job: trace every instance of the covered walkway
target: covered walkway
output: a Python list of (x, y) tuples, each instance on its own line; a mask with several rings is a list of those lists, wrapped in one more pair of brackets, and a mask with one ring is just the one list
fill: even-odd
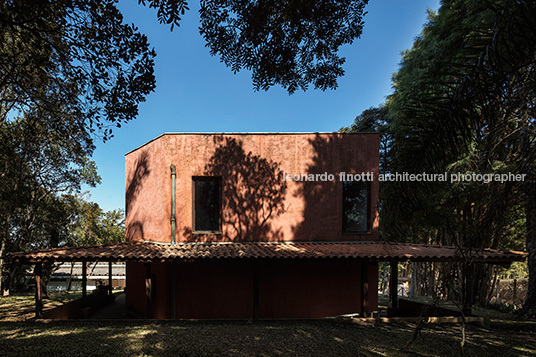
[(109, 304), (102, 308), (97, 311), (88, 318), (91, 319), (122, 319), (126, 318), (126, 297), (125, 293), (121, 293), (116, 295), (114, 303)]
[[(190, 262), (212, 260), (247, 260), (253, 262), (279, 260), (316, 260), (320, 259), (360, 261), (362, 274), (360, 286), (363, 316), (367, 316), (371, 312), (368, 305), (368, 275), (366, 270), (369, 263), (389, 262), (391, 266), (390, 293), (391, 306), (396, 310), (398, 303), (397, 290), (399, 262), (458, 262), (464, 266), (469, 273), (474, 263), (506, 264), (516, 261), (523, 261), (526, 257), (526, 252), (506, 252), (489, 249), (460, 249), (456, 247), (395, 243), (377, 241), (357, 242), (243, 242), (207, 243), (186, 243), (170, 244), (138, 241), (117, 244), (82, 247), (67, 247), (28, 252), (12, 253), (12, 259), (16, 262), (27, 264), (35, 264), (34, 273), (36, 281), (36, 317), (42, 317), (41, 277), (42, 273), (42, 264), (46, 262), (82, 262), (83, 298), (87, 295), (85, 287), (88, 262), (109, 262), (109, 294), (111, 294), (112, 261), (145, 263), (145, 298), (149, 307), (153, 296), (152, 289), (153, 284), (151, 270), (151, 263), (170, 262)], [(147, 308), (145, 317), (150, 319), (150, 308)], [(254, 280), (254, 289), (258, 289), (258, 281)], [(471, 279), (471, 274), (467, 273), (465, 279)]]

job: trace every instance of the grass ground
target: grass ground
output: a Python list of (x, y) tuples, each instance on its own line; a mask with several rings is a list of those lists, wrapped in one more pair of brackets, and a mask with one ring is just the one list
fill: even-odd
[[(35, 301), (34, 294), (29, 293), (27, 294), (21, 294), (4, 297), (0, 297), (0, 321), (17, 321), (26, 320), (35, 317)], [(47, 310), (63, 304), (64, 303), (81, 297), (82, 295), (81, 291), (72, 291), (68, 292), (48, 292), (49, 298), (47, 299), (43, 299), (43, 309)]]
[[(252, 323), (240, 321), (217, 322), (211, 321), (154, 321), (132, 320), (104, 321), (92, 320), (50, 321), (5, 321), (0, 321), (0, 356), (32, 356), (36, 355), (59, 356), (100, 356), (104, 355), (159, 356), (313, 356), (452, 356), (461, 355), (460, 343), (462, 335), (460, 325), (450, 324), (425, 326), (411, 345), (405, 350), (401, 349), (414, 337), (415, 323), (401, 324), (385, 323), (365, 325), (332, 320), (298, 321), (263, 321)], [(467, 356), (536, 356), (536, 321), (496, 320), (487, 328), (468, 324), (465, 351)], [(22, 301), (0, 298), (0, 308), (9, 305), (9, 301)]]
[[(51, 356), (101, 356), (106, 355), (151, 356), (361, 356), (460, 356), (461, 327), (455, 325), (427, 326), (413, 344), (404, 351), (400, 350), (413, 336), (413, 325), (381, 324), (375, 327), (336, 321), (264, 321), (255, 323), (239, 322), (150, 322), (134, 320), (108, 321), (79, 321), (27, 322), (0, 322), (0, 356), (44, 355)], [(510, 324), (495, 324), (488, 328), (468, 326), (467, 332), (466, 355), (471, 356), (534, 356), (536, 352), (535, 325)]]

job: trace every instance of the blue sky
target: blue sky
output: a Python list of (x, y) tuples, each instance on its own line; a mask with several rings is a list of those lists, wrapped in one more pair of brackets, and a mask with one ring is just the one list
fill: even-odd
[(410, 47), (426, 20), (426, 9), (438, 10), (439, 0), (371, 0), (368, 6), (363, 35), (351, 45), (341, 48), (341, 55), (346, 57), (345, 76), (339, 79), (339, 88), (329, 91), (311, 90), (288, 95), (287, 91), (279, 87), (274, 87), (267, 91), (254, 92), (249, 71), (243, 71), (235, 74), (215, 57), (210, 55), (198, 30), (199, 22), (198, 10), (199, 2), (192, 2), (179, 27), (170, 32), (169, 27), (159, 24), (154, 9), (137, 5), (137, 1), (123, 0), (118, 3), (126, 22), (135, 24), (141, 32), (146, 34), (157, 53), (155, 69), (157, 82), (156, 90), (147, 97), (147, 101), (140, 104), (138, 118), (114, 130), (115, 137), (106, 143), (98, 142), (93, 158), (97, 165), (103, 182), (96, 188), (83, 187), (84, 192), (89, 190), (91, 200), (97, 202), (105, 211), (124, 207), (124, 154), (165, 132), (330, 132), (352, 123), (353, 119), (365, 109), (382, 103), (391, 91), (391, 75), (397, 70), (400, 59), (400, 52)]

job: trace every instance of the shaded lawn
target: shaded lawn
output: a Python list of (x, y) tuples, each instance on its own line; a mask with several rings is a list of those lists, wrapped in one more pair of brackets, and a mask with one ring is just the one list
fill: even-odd
[[(225, 322), (153, 321), (132, 320), (110, 321), (46, 321), (0, 322), (0, 356), (40, 355), (96, 356), (107, 355), (221, 356), (285, 356), (290, 355), (313, 356), (455, 356), (460, 354), (461, 326), (452, 324), (427, 326), (405, 353), (399, 350), (412, 338), (414, 324), (379, 324), (375, 327), (346, 322), (330, 321), (264, 321), (253, 323), (234, 321)], [(536, 322), (504, 321), (485, 328), (471, 325), (467, 327), (468, 340), (466, 346), (467, 356), (536, 356)]]
[[(0, 297), (0, 321), (18, 321), (30, 319), (35, 317), (35, 296), (32, 292), (25, 294), (20, 294), (4, 297)], [(45, 311), (63, 304), (67, 302), (82, 297), (82, 291), (71, 291), (69, 292), (48, 292), (49, 299), (43, 299), (43, 308)]]
[[(411, 346), (406, 351), (400, 351), (413, 336), (415, 324), (394, 324), (363, 325), (331, 320), (319, 321), (265, 321), (253, 323), (237, 321), (221, 322), (161, 321), (126, 320), (116, 321), (90, 321), (86, 320), (56, 321), (22, 321), (34, 317), (34, 299), (33, 294), (0, 298), (0, 356), (42, 355), (97, 356), (113, 354), (118, 355), (219, 356), (278, 356), (282, 355), (325, 356), (390, 356), (394, 355), (409, 356), (445, 356), (460, 355), (461, 325), (451, 324), (426, 326)], [(467, 327), (468, 340), (466, 344), (467, 356), (536, 356), (536, 321), (513, 321), (501, 320), (486, 328), (471, 325)], [(81, 292), (72, 292), (68, 295), (50, 293), (50, 300), (45, 300), (45, 309), (79, 297)]]

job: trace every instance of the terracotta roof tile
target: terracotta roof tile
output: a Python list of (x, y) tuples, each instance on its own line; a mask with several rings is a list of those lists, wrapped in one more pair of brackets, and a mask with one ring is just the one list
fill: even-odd
[[(360, 259), (372, 261), (454, 261), (461, 260), (461, 252), (454, 247), (381, 242), (251, 242), (229, 243), (181, 243), (174, 245), (150, 242), (128, 242), (112, 245), (107, 245), (80, 247), (67, 247), (28, 252), (18, 252), (11, 255), (14, 261), (29, 263), (52, 261), (135, 261), (141, 262), (160, 261), (180, 261), (208, 259), (298, 259), (345, 258)], [(496, 263), (516, 261), (525, 259), (527, 253), (517, 252), (505, 252), (487, 249), (468, 251), (468, 258), (474, 261)]]

